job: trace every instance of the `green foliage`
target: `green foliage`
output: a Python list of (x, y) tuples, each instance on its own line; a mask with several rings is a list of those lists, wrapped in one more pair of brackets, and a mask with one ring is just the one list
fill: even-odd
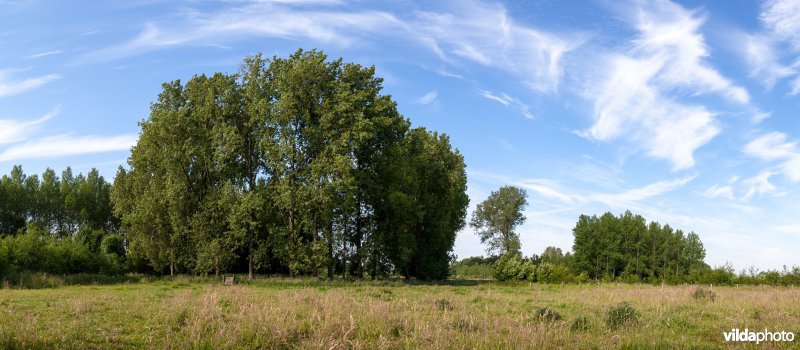
[(579, 317), (575, 318), (571, 324), (570, 329), (573, 331), (584, 331), (588, 330), (590, 326), (590, 322), (587, 316), (577, 316)]
[(522, 280), (526, 280), (535, 281), (535, 276), (536, 267), (532, 262), (524, 260), (519, 254), (513, 253), (501, 255), (494, 264), (493, 277), (499, 281)]
[(487, 199), (478, 205), (472, 215), (470, 225), (480, 237), (482, 243), (488, 244), (487, 249), (488, 254), (497, 254), (520, 253), (519, 235), (513, 230), (525, 222), (525, 217), (522, 212), (527, 205), (527, 194), (525, 190), (517, 187), (509, 186), (504, 186), (497, 191), (493, 191)]
[(691, 272), (708, 268), (704, 261), (705, 251), (698, 235), (693, 232), (686, 234), (680, 230), (674, 230), (668, 225), (661, 226), (658, 222), (647, 223), (643, 217), (628, 211), (617, 217), (608, 212), (600, 217), (581, 215), (573, 230), (574, 238), (572, 265), (577, 272), (585, 272), (593, 279), (613, 280), (620, 278), (633, 282), (637, 280), (662, 281), (677, 283), (683, 282)]
[(389, 96), (381, 94), (383, 80), (375, 76), (375, 68), (329, 60), (322, 52), (299, 50), (288, 58), (265, 59), (258, 55), (245, 58), (238, 74), (199, 75), (182, 84), (179, 80), (165, 84), (147, 119), (141, 123), (142, 132), (129, 160), (130, 170), (120, 168), (114, 183), (113, 203), (132, 247), (155, 271), (220, 273), (246, 264), (250, 277), (255, 269), (292, 274), (340, 273), (346, 276), (385, 276), (393, 272), (423, 279), (445, 279), (449, 274), (450, 256), (457, 232), (463, 227), (468, 203), (464, 159), (450, 144), (448, 136), (420, 128), (411, 129)]
[(610, 329), (616, 329), (622, 327), (636, 325), (639, 321), (639, 315), (636, 309), (627, 302), (621, 302), (620, 304), (610, 307), (607, 312), (606, 323)]
[(58, 240), (33, 224), (24, 233), (14, 236), (7, 236), (0, 239), (0, 273), (4, 275), (22, 272), (44, 272), (60, 274), (67, 274), (87, 272), (113, 274), (120, 273), (123, 269), (121, 260), (118, 256), (101, 252), (94, 252), (84, 243), (76, 239), (67, 237)]
[(466, 278), (481, 279), (492, 278), (493, 274), (493, 265), (497, 258), (470, 257), (456, 262), (451, 265), (451, 273), (454, 278)]
[(551, 263), (545, 262), (538, 265), (536, 269), (536, 280), (540, 282), (549, 283), (555, 282), (555, 276), (553, 275), (553, 271), (556, 266)]

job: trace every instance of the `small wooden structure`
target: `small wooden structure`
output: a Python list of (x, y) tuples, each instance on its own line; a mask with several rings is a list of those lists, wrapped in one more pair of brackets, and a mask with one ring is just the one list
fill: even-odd
[(223, 276), (223, 284), (226, 285), (233, 285), (234, 283), (234, 277), (236, 276)]

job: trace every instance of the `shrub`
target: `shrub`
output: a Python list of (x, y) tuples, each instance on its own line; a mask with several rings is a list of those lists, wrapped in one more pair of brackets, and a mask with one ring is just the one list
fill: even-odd
[(639, 319), (639, 315), (635, 308), (625, 301), (608, 309), (606, 322), (609, 328), (616, 329), (623, 326), (634, 325), (638, 323)]
[(449, 300), (445, 299), (440, 299), (436, 301), (436, 305), (438, 309), (442, 311), (446, 311), (453, 310), (453, 305)]
[(590, 281), (590, 278), (587, 272), (583, 271), (585, 272), (581, 272), (577, 277), (576, 275), (575, 281), (579, 283), (586, 283)]
[(693, 292), (692, 296), (695, 300), (704, 301), (709, 301), (714, 302), (716, 298), (716, 293), (709, 289), (701, 288), (703, 287), (699, 287)]
[(539, 264), (536, 270), (537, 281), (541, 282), (550, 283), (554, 282), (553, 280), (554, 264), (545, 262), (540, 264)]
[(572, 323), (570, 328), (574, 331), (583, 331), (588, 330), (589, 326), (589, 319), (585, 316), (578, 316)]
[(542, 322), (545, 322), (561, 320), (561, 316), (559, 313), (552, 309), (548, 307), (542, 307), (544, 308), (540, 308), (537, 312), (538, 320)]
[(524, 263), (519, 254), (509, 253), (503, 255), (495, 262), (494, 267), (493, 276), (496, 280), (500, 281), (517, 280), (524, 275), (523, 267)]

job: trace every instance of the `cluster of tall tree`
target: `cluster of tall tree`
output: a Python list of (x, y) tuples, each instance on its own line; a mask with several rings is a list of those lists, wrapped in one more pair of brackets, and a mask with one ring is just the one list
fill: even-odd
[(321, 51), (299, 51), (287, 58), (264, 59), (259, 55), (246, 58), (237, 74), (197, 75), (184, 84), (179, 81), (164, 84), (157, 101), (151, 105), (150, 117), (140, 123), (142, 131), (129, 159), (129, 169), (120, 168), (114, 181), (113, 202), (133, 258), (145, 261), (156, 271), (214, 273), (239, 269), (294, 274), (340, 273), (353, 276), (382, 276), (393, 272), (425, 279), (445, 279), (456, 232), (464, 226), (467, 203), (464, 157), (451, 147), (447, 136), (419, 128), (412, 129), (389, 96), (380, 94), (382, 79), (375, 76), (374, 68), (328, 59)]
[(17, 234), (25, 232), (30, 224), (57, 238), (71, 237), (88, 230), (93, 231), (111, 232), (115, 230), (118, 223), (114, 216), (110, 196), (111, 186), (99, 173), (96, 169), (92, 169), (86, 176), (79, 174), (75, 176), (69, 167), (62, 172), (60, 179), (54, 170), (47, 168), (40, 178), (37, 174), (27, 176), (20, 165), (13, 167), (11, 173), (3, 176), (0, 182), (0, 236)]
[(20, 166), (14, 166), (10, 174), (4, 175), (0, 181), (0, 279), (4, 279), (6, 275), (26, 271), (37, 271), (55, 273), (77, 273), (82, 272), (105, 273), (116, 273), (122, 270), (125, 253), (123, 239), (115, 234), (119, 221), (114, 217), (110, 197), (111, 185), (93, 168), (85, 177), (82, 173), (75, 176), (70, 168), (64, 170), (59, 179), (54, 170), (48, 168), (42, 175), (26, 175)]
[(588, 273), (590, 278), (598, 279), (605, 278), (610, 279), (622, 276), (638, 276), (642, 281), (684, 276), (709, 268), (704, 262), (705, 250), (699, 236), (693, 232), (685, 233), (679, 229), (675, 230), (668, 225), (661, 225), (657, 222), (648, 222), (641, 216), (627, 211), (619, 216), (607, 212), (600, 217), (581, 215), (574, 229), (573, 266), (576, 271)]

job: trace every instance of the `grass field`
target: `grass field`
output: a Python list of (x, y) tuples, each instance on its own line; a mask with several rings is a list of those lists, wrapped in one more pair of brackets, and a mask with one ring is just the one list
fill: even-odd
[[(734, 328), (793, 332), (800, 336), (800, 287), (713, 287), (714, 299), (693, 297), (698, 286), (604, 285), (509, 285), (490, 282), (456, 281), (444, 284), (406, 284), (401, 281), (381, 282), (326, 282), (307, 279), (261, 279), (225, 287), (219, 281), (184, 278), (103, 285), (66, 286), (47, 289), (0, 289), (0, 348), (146, 348), (185, 349), (251, 348), (376, 349), (411, 348), (457, 349), (466, 348), (553, 349), (557, 348), (702, 349), (727, 348), (799, 348), (800, 341), (788, 343), (726, 343), (721, 332)], [(627, 301), (639, 314), (630, 322), (611, 329), (607, 323), (608, 308)], [(541, 317), (539, 310), (546, 307), (560, 314), (559, 320), (546, 311)]]

